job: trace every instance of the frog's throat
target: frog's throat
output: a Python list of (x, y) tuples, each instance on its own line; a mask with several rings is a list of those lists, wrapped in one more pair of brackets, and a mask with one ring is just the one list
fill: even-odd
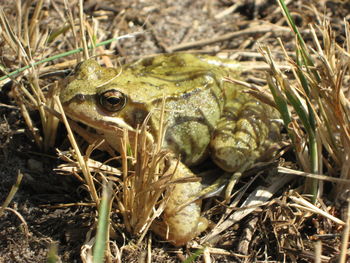
[[(138, 133), (142, 133), (140, 129), (136, 129), (131, 126), (128, 124), (121, 118), (112, 117), (104, 116), (102, 120), (108, 129), (104, 130), (105, 134), (109, 133), (110, 134), (115, 132), (117, 135), (121, 133), (120, 132), (124, 130), (124, 129), (134, 134)], [(146, 136), (147, 140), (153, 144), (155, 140), (154, 139), (153, 135), (148, 131), (146, 131)], [(102, 130), (101, 128), (95, 127), (91, 125), (93, 128)]]

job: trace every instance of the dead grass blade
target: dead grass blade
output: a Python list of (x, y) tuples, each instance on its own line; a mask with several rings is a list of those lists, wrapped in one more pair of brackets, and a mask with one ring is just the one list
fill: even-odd
[(182, 50), (206, 45), (227, 40), (244, 35), (255, 34), (258, 32), (261, 33), (271, 32), (271, 31), (284, 33), (285, 32), (289, 32), (289, 29), (285, 27), (278, 26), (273, 24), (260, 24), (256, 25), (253, 24), (252, 26), (248, 28), (243, 30), (225, 34), (226, 35), (218, 36), (216, 37), (203, 40), (186, 43), (182, 43), (178, 45), (169, 47), (167, 48), (168, 52), (173, 52)]
[(69, 124), (65, 115), (61, 104), (59, 98), (55, 95), (54, 100), (58, 107), (61, 114), (62, 114), (62, 118), (68, 133), (68, 137), (72, 146), (74, 149), (76, 156), (76, 157), (83, 172), (84, 177), (86, 182), (88, 186), (89, 192), (91, 195), (92, 199), (98, 206), (99, 202), (99, 198), (93, 181), (93, 178), (86, 162), (82, 155), (81, 155), (78, 144), (77, 144)]
[(9, 194), (8, 195), (3, 203), (0, 207), (0, 217), (2, 216), (4, 211), (8, 206), (12, 200), (18, 190), (20, 184), (23, 178), (23, 174), (19, 171), (18, 172), (17, 179), (15, 184), (12, 187)]
[[(133, 143), (130, 143), (127, 131), (124, 131), (124, 137), (120, 138), (123, 147), (121, 152), (122, 162), (123, 179), (121, 191), (117, 193), (116, 198), (122, 214), (126, 228), (129, 232), (139, 236), (138, 244), (141, 242), (154, 220), (161, 215), (165, 208), (166, 202), (170, 193), (168, 190), (174, 171), (165, 169), (164, 163), (168, 153), (161, 148), (162, 138), (158, 138), (158, 140), (155, 144), (150, 139), (147, 128), (148, 117), (136, 132)], [(161, 128), (162, 132), (160, 137), (164, 136), (165, 131), (163, 119), (165, 105), (163, 100), (162, 112), (160, 120)]]
[(347, 203), (347, 211), (346, 218), (345, 227), (342, 234), (342, 238), (340, 254), (339, 263), (343, 263), (347, 262), (348, 252), (348, 246), (350, 230), (350, 202), (348, 198)]
[(325, 211), (317, 207), (302, 197), (300, 196), (289, 196), (289, 198), (296, 204), (292, 204), (292, 206), (297, 207), (300, 209), (310, 212), (314, 214), (319, 214), (331, 220), (335, 223), (339, 225), (345, 225), (345, 223), (341, 220), (337, 218)]

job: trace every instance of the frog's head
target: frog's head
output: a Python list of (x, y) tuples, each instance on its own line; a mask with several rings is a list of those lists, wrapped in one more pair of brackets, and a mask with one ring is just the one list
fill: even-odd
[[(137, 81), (135, 82), (135, 76), (130, 73), (122, 71), (122, 68), (111, 68), (101, 67), (95, 60), (89, 59), (77, 65), (73, 76), (69, 77), (66, 82), (69, 84), (63, 86), (60, 93), (60, 99), (67, 115), (72, 118), (96, 129), (102, 132), (110, 132), (117, 128), (125, 128), (130, 131), (134, 131), (137, 124), (142, 122), (148, 114), (146, 103), (141, 99), (139, 94), (135, 95)], [(138, 93), (142, 94), (142, 90)]]

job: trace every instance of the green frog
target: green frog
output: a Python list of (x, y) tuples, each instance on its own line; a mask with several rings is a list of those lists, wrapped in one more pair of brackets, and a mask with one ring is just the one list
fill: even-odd
[[(150, 116), (148, 121), (150, 140), (156, 142), (162, 134), (160, 121), (162, 104), (164, 108), (165, 131), (162, 147), (168, 150), (181, 160), (178, 164), (174, 177), (179, 178), (195, 176), (189, 167), (197, 166), (210, 157), (216, 165), (225, 171), (233, 173), (245, 164), (253, 162), (265, 154), (272, 144), (278, 140), (279, 126), (273, 119), (277, 117), (276, 110), (260, 101), (246, 92), (246, 88), (235, 85), (225, 80), (225, 77), (239, 77), (239, 63), (226, 59), (220, 59), (212, 56), (188, 54), (167, 54), (143, 59), (119, 68), (110, 68), (102, 67), (93, 59), (86, 60), (80, 64), (61, 90), (60, 99), (67, 115), (72, 118), (96, 129), (115, 150), (120, 150), (120, 144), (116, 137), (120, 128), (128, 130), (130, 134), (135, 133), (137, 127), (143, 123), (146, 117)], [(202, 188), (200, 181), (175, 184), (162, 217), (162, 223), (153, 225), (154, 231), (177, 246), (185, 244), (199, 234), (207, 225), (201, 216), (201, 201), (197, 200), (181, 208), (176, 209), (201, 192)]]

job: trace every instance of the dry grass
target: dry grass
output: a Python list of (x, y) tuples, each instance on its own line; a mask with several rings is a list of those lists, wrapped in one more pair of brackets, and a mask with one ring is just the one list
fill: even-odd
[[(136, 244), (140, 244), (151, 225), (153, 221), (161, 215), (165, 207), (170, 191), (168, 191), (174, 170), (170, 169), (166, 171), (164, 163), (167, 157), (168, 152), (161, 148), (161, 141), (155, 144), (149, 140), (147, 124), (148, 117), (145, 122), (136, 133), (133, 143), (129, 143), (128, 132), (124, 130), (124, 136), (119, 140), (122, 140), (123, 149), (121, 153), (123, 175), (121, 184), (118, 191), (116, 192), (117, 206), (123, 217), (125, 226), (128, 232), (140, 237)], [(135, 146), (132, 149), (131, 145)], [(164, 107), (162, 112), (164, 113)]]
[[(290, 63), (294, 79), (279, 70), (268, 47), (262, 47), (261, 52), (271, 69), (267, 77), (269, 84), (289, 135), (293, 143), (294, 150), (298, 161), (303, 171), (315, 174), (326, 174), (332, 177), (343, 179), (346, 183), (335, 183), (332, 195), (336, 200), (347, 191), (350, 177), (349, 154), (350, 132), (348, 91), (349, 75), (349, 24), (345, 21), (346, 39), (343, 47), (337, 44), (334, 33), (328, 20), (324, 19), (322, 24), (316, 26), (317, 30), (310, 24), (310, 34), (313, 41), (313, 46), (305, 44), (303, 39), (288, 11), (285, 9), (284, 15), (295, 34), (296, 59), (292, 59), (285, 51), (285, 60)], [(328, 211), (322, 210), (322, 202), (323, 184), (320, 178), (310, 178), (304, 183), (304, 192), (313, 194), (312, 199), (317, 206), (311, 209), (304, 208), (304, 210), (315, 213), (322, 213), (325, 217), (334, 219), (334, 223), (340, 226), (346, 225), (343, 233), (343, 246), (340, 252), (341, 256), (340, 262), (345, 262), (346, 258), (348, 240), (344, 238), (348, 236), (348, 226), (342, 221), (329, 215)], [(284, 3), (280, 1), (281, 9), (285, 8)], [(281, 47), (285, 50), (284, 44), (280, 41)], [(296, 198), (291, 198), (292, 202), (296, 202)], [(291, 204), (296, 208), (299, 204)], [(279, 238), (281, 242), (286, 240), (283, 238)], [(304, 247), (302, 242), (299, 247)]]

